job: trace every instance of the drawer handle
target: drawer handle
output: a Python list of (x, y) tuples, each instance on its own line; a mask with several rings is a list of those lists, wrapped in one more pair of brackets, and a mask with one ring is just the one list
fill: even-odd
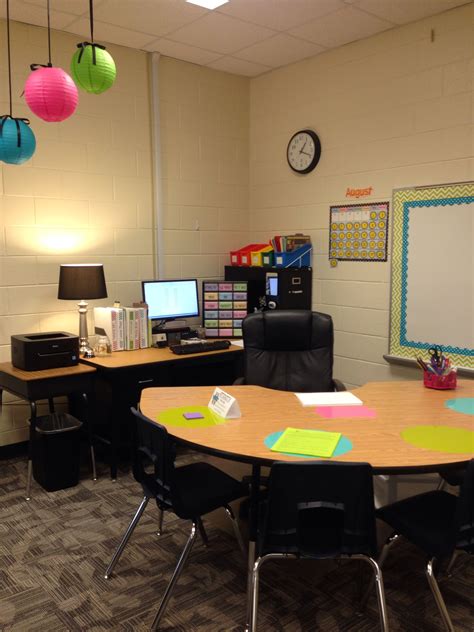
[(141, 380), (140, 381), (139, 379), (138, 384), (141, 384), (150, 383), (154, 381), (153, 378), (149, 378), (151, 379)]

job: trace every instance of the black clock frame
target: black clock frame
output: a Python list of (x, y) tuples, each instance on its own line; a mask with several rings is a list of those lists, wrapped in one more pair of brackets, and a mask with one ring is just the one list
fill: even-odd
[[(310, 129), (303, 129), (296, 132), (290, 139), (288, 143), (287, 150), (287, 160), (288, 164), (292, 170), (296, 173), (303, 175), (309, 173), (316, 167), (319, 162), (321, 155), (321, 143), (317, 133)], [(305, 133), (311, 137), (314, 143), (315, 147), (315, 153), (313, 158), (310, 164), (304, 169), (298, 169), (292, 166), (289, 159), (289, 155), (288, 155), (290, 146), (294, 138), (301, 133)]]

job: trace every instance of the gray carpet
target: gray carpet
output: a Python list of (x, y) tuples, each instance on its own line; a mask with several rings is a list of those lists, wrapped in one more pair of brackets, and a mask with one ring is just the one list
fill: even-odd
[[(139, 631), (149, 629), (159, 602), (187, 536), (188, 524), (170, 516), (166, 516), (163, 536), (156, 536), (156, 507), (150, 503), (111, 579), (103, 579), (104, 570), (141, 497), (140, 488), (129, 474), (123, 472), (115, 484), (110, 481), (105, 467), (99, 468), (100, 478), (95, 483), (88, 479), (89, 473), (85, 469), (79, 486), (49, 494), (34, 484), (32, 502), (24, 502), (25, 462), (23, 458), (0, 459), (0, 631)], [(329, 563), (323, 576), (312, 573), (314, 562), (277, 564), (272, 562), (263, 567), (258, 632), (307, 632), (316, 630), (350, 632), (372, 632), (379, 629), (375, 595), (370, 601), (365, 616), (356, 616), (356, 601), (358, 562)], [(203, 631), (218, 632), (243, 631), (245, 619), (245, 562), (232, 537), (205, 521), (210, 541), (208, 550), (198, 540), (168, 608), (161, 629), (183, 632)], [(423, 557), (410, 545), (404, 544), (395, 549), (387, 562), (385, 577), (388, 608), (392, 630), (437, 632), (444, 630), (422, 571)], [(463, 554), (456, 565), (454, 577), (440, 584), (456, 630), (473, 632), (474, 560)]]

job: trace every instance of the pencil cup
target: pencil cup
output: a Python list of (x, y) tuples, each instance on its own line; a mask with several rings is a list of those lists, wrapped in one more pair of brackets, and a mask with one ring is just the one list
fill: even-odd
[(435, 389), (441, 390), (450, 389), (455, 389), (457, 385), (457, 374), (454, 370), (445, 375), (438, 375), (424, 370), (423, 382), (425, 387)]

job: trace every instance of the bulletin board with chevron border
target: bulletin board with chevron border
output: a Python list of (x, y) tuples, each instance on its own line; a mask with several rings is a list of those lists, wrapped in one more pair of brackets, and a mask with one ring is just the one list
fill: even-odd
[(474, 371), (474, 182), (399, 189), (394, 191), (393, 200), (392, 265), (389, 356), (409, 359), (428, 356), (428, 349), (434, 345), (440, 345), (451, 360), (453, 365)]

